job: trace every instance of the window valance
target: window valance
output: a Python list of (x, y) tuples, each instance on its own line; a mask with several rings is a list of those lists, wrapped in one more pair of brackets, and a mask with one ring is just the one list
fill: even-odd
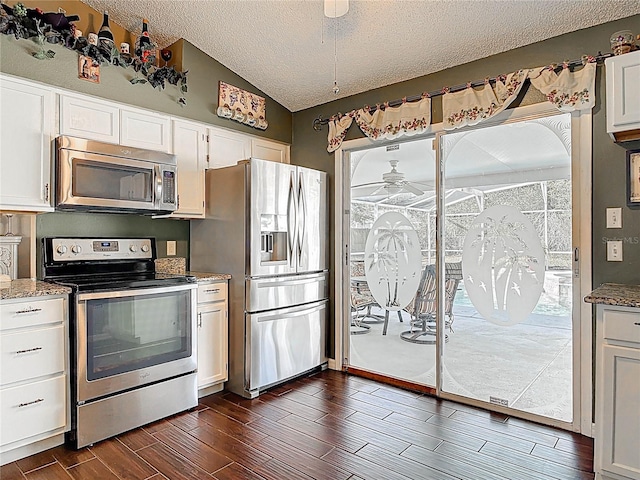
[[(476, 90), (470, 82), (465, 89), (452, 93), (446, 87), (442, 93), (443, 122), (445, 130), (451, 130), (470, 125), (475, 125), (504, 111), (518, 95), (527, 78), (533, 86), (544, 94), (549, 101), (562, 111), (584, 110), (593, 108), (595, 101), (595, 87), (596, 57), (584, 56), (582, 60), (583, 67), (572, 72), (568, 63), (564, 63), (560, 73), (556, 74), (554, 65), (521, 70), (495, 78), (493, 86), (487, 78), (483, 86)], [(364, 134), (374, 140), (381, 138), (392, 139), (405, 135), (413, 135), (424, 132), (429, 128), (431, 120), (431, 97), (423, 93), (419, 101), (407, 102), (405, 98), (399, 106), (393, 107), (386, 104), (376, 106), (374, 111), (367, 106), (343, 115), (339, 114), (329, 119), (328, 152), (333, 152), (340, 147), (354, 119)]]

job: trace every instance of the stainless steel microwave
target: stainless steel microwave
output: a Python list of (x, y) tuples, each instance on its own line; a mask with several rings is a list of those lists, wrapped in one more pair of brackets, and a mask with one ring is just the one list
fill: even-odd
[(61, 136), (56, 139), (56, 210), (77, 210), (91, 212), (114, 212), (156, 215), (172, 213), (177, 207), (177, 176), (176, 156), (162, 152), (123, 146), (67, 136)]

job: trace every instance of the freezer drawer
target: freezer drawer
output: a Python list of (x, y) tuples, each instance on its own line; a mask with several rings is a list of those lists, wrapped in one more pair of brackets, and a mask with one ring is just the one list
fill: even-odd
[(258, 391), (321, 365), (327, 361), (326, 346), (327, 300), (318, 302), (300, 307), (284, 309), (245, 316), (247, 330), (251, 332), (245, 351), (245, 380), (246, 390), (256, 396)]
[(262, 278), (246, 278), (246, 288), (245, 311), (252, 313), (304, 304), (328, 298), (328, 272), (319, 272), (321, 273)]

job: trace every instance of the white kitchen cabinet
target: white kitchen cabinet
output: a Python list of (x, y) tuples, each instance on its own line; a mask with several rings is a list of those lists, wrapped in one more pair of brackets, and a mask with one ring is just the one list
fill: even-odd
[(115, 104), (88, 97), (60, 94), (60, 134), (117, 144), (120, 138), (120, 108)]
[(5, 300), (0, 304), (0, 413), (2, 420), (0, 428), (0, 465), (38, 452), (63, 442), (63, 434), (70, 429), (69, 414), (69, 404), (67, 296), (44, 296)]
[(204, 202), (205, 194), (205, 170), (207, 166), (207, 143), (206, 139), (207, 131), (206, 125), (178, 120), (173, 120), (171, 125), (173, 138), (173, 152), (177, 157), (178, 172), (177, 176), (178, 204), (178, 209), (170, 215), (170, 217), (187, 218), (202, 218), (205, 214), (205, 206)]
[(52, 189), (51, 176), (51, 143), (54, 126), (54, 95), (51, 89), (10, 77), (0, 75), (0, 210), (32, 212), (49, 212), (54, 210), (51, 204)]
[(251, 143), (251, 157), (266, 160), (282, 163), (290, 163), (289, 153), (290, 149), (289, 145), (284, 144), (260, 138), (252, 138)]
[(605, 305), (597, 305), (597, 324), (596, 407), (596, 427), (594, 463), (597, 480), (640, 480), (640, 309)]
[(250, 158), (252, 154), (251, 149), (251, 137), (243, 134), (222, 129), (213, 128), (209, 128), (208, 134), (209, 138), (208, 154), (209, 156), (209, 168), (219, 168), (234, 165), (239, 161)]
[(169, 152), (171, 145), (171, 139), (170, 120), (167, 116), (143, 110), (120, 109), (120, 145), (154, 150), (158, 151)]
[(606, 77), (606, 107), (607, 131), (614, 140), (618, 142), (640, 139), (640, 50), (629, 53), (612, 57), (605, 59)]
[[(227, 281), (200, 284), (198, 290), (198, 386), (199, 390), (224, 382), (228, 379), (228, 316)], [(202, 394), (209, 394), (211, 391), (206, 391)]]

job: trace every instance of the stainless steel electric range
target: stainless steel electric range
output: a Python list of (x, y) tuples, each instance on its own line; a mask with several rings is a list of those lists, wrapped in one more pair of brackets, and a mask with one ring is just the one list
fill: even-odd
[(197, 406), (196, 297), (197, 285), (194, 277), (160, 274), (155, 271), (156, 246), (154, 238), (43, 238), (44, 280), (72, 287), (70, 302), (71, 362), (71, 410), (72, 428), (67, 440), (79, 448), (193, 407)]

